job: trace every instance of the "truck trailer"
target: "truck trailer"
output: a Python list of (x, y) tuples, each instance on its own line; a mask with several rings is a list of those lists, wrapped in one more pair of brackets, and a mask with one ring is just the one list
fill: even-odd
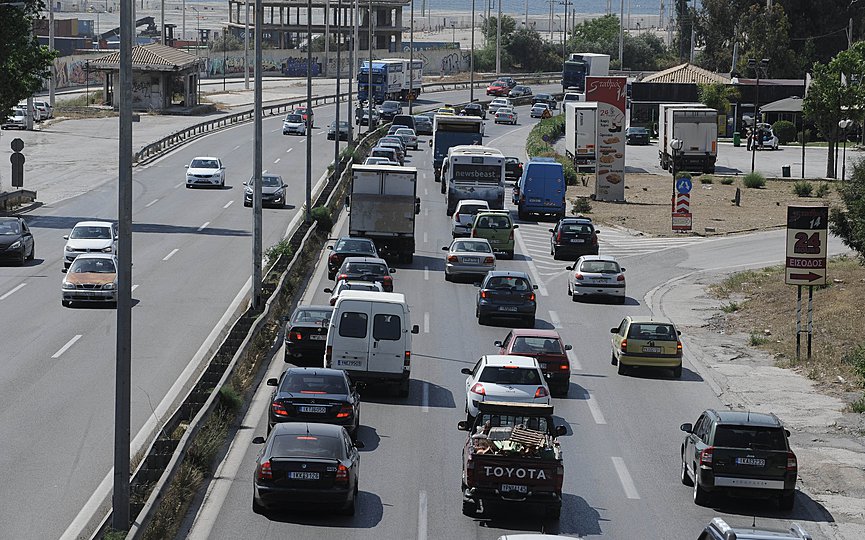
[[(413, 65), (409, 59), (395, 58), (376, 60), (372, 61), (372, 74), (373, 98), (377, 104), (389, 100), (400, 100), (415, 99), (422, 91), (423, 61), (414, 59)], [(364, 61), (357, 74), (358, 90), (358, 99), (362, 101), (369, 99), (369, 84), (370, 80), (369, 61)]]
[[(659, 132), (658, 136), (659, 154), (659, 165), (666, 170), (686, 171), (698, 173), (714, 173), (717, 156), (717, 143), (718, 129), (717, 125), (718, 111), (701, 104), (659, 104)], [(673, 144), (674, 139), (682, 141), (681, 149), (674, 151)]]
[(573, 162), (577, 172), (595, 172), (597, 155), (597, 112), (598, 106), (597, 102), (571, 101), (564, 104), (565, 114), (565, 148), (566, 154)]

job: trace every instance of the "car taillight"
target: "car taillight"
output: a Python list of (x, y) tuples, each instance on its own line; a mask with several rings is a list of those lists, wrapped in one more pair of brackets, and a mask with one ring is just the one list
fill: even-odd
[(625, 281), (625, 276), (621, 274), (619, 274), (616, 279), (617, 281), (621, 282)]
[(326, 346), (325, 357), (325, 367), (329, 367), (331, 366), (332, 358), (332, 346)]
[(477, 236), (476, 231), (477, 230), (473, 228), (471, 232), (471, 237), (473, 237), (473, 238)]
[(348, 469), (344, 464), (339, 464), (336, 472), (335, 481), (337, 483), (348, 483)]
[(711, 468), (713, 460), (713, 455), (714, 447), (708, 447), (700, 452), (700, 467), (706, 467)]
[(562, 234), (563, 230), (561, 229), (559, 229), (556, 235), (556, 237), (555, 241), (559, 244), (562, 240)]
[(484, 264), (494, 264), (495, 260), (495, 258), (493, 257), (486, 257), (484, 260)]
[(466, 484), (469, 488), (473, 486), (474, 474), (475, 464), (470, 456), (466, 463), (465, 467), (466, 477)]
[(352, 407), (349, 405), (343, 405), (337, 415), (338, 419), (351, 417), (350, 416), (352, 415), (353, 411)]
[(404, 354), (404, 367), (410, 367), (411, 359), (411, 351), (405, 351)]
[(514, 239), (514, 230), (515, 229), (511, 228), (509, 234), (509, 241), (513, 241)]
[(546, 388), (542, 386), (541, 386), (537, 388), (537, 389), (534, 396), (536, 398), (541, 398), (548, 397), (549, 394)]
[(344, 273), (337, 276), (337, 281), (347, 279), (348, 277), (348, 275)]
[(457, 263), (458, 261), (458, 257), (454, 255), (451, 255), (447, 257), (447, 262), (453, 263)]
[(329, 256), (328, 261), (331, 263), (339, 263), (340, 259), (339, 255), (335, 254), (337, 253), (333, 253)]
[(482, 384), (480, 383), (476, 383), (471, 387), (470, 392), (481, 395), (485, 396), (485, 390)]
[(683, 352), (683, 347), (681, 341), (677, 341), (676, 354), (678, 356), (682, 356)]
[(257, 476), (258, 480), (272, 480), (272, 470), (271, 466), (270, 461), (265, 461), (258, 466)]
[(453, 219), (455, 222), (459, 222), (460, 220), (460, 216), (458, 212), (455, 212), (453, 215)]
[(536, 297), (534, 293), (529, 293), (528, 298), (529, 301), (534, 302)]
[(584, 279), (584, 276), (582, 274), (578, 273), (577, 272), (574, 276), (575, 280), (580, 280)]
[(489, 296), (488, 295), (487, 291), (481, 291), (480, 293), (480, 297), (484, 299), (485, 299)]
[(787, 456), (787, 460), (786, 471), (796, 471), (798, 466), (797, 462), (797, 458), (793, 452), (788, 452)]
[(302, 336), (300, 332), (292, 332), (293, 336), (291, 339), (298, 341), (302, 340)]
[(596, 233), (593, 233), (592, 238), (592, 245), (597, 246), (598, 244), (598, 238)]
[(284, 405), (279, 401), (273, 401), (271, 405), (271, 411), (277, 416), (288, 416), (288, 413)]
[(627, 352), (627, 339), (623, 339), (621, 342), (620, 349), (623, 353)]
[(564, 363), (559, 365), (560, 370), (565, 371), (569, 370), (569, 364)]

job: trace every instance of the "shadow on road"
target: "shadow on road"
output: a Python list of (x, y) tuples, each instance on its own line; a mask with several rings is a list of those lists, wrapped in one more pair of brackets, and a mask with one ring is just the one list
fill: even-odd
[(399, 405), (404, 406), (444, 408), (456, 408), (452, 392), (446, 388), (431, 382), (418, 379), (411, 379), (408, 398), (394, 397), (392, 387), (385, 385), (371, 385), (364, 389), (362, 396), (363, 402)]
[[(231, 229), (216, 227), (208, 227), (198, 231), (199, 226), (183, 226), (153, 223), (133, 223), (133, 233), (180, 234), (192, 234), (218, 236), (251, 236), (251, 232), (246, 230)], [(115, 221), (112, 219), (96, 218), (88, 216), (40, 216), (28, 221), (31, 227), (39, 229), (55, 229), (64, 231), (68, 233), (79, 221)]]
[(314, 527), (332, 528), (336, 527), (349, 529), (354, 528), (374, 528), (380, 523), (383, 516), (383, 505), (379, 496), (373, 493), (361, 490), (357, 495), (356, 512), (355, 516), (335, 516), (333, 507), (329, 505), (316, 506), (298, 505), (292, 505), (291, 510), (286, 512), (269, 511), (266, 517), (272, 521), (284, 523), (291, 523)]
[[(801, 491), (797, 491), (793, 511), (780, 511), (775, 501), (762, 499), (734, 498), (716, 494), (710, 507), (718, 511), (750, 518), (759, 518), (801, 522), (822, 523), (835, 523), (834, 517), (824, 506)], [(808, 525), (803, 526), (808, 530)], [(759, 519), (757, 523), (759, 528)]]

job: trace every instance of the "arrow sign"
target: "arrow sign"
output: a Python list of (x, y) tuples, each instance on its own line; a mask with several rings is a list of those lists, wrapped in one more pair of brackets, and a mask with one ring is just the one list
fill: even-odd
[(687, 194), (691, 191), (692, 187), (692, 180), (688, 177), (683, 177), (676, 180), (676, 187), (677, 193), (682, 194)]
[(813, 273), (815, 272), (810, 272), (806, 274), (801, 274), (791, 273), (790, 278), (794, 280), (804, 280), (809, 282), (814, 281), (818, 279), (824, 278), (824, 275)]

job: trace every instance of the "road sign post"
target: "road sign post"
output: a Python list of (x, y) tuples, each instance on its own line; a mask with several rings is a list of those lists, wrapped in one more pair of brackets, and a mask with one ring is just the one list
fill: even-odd
[(12, 140), (10, 145), (13, 152), (10, 156), (10, 162), (12, 166), (11, 186), (20, 188), (23, 187), (24, 170), (25, 156), (21, 152), (24, 147), (23, 139), (16, 138)]
[(692, 230), (692, 214), (690, 211), (690, 194), (693, 185), (690, 177), (683, 176), (678, 179), (674, 178), (674, 187), (675, 195), (673, 199), (672, 216), (671, 226), (673, 231), (678, 232), (683, 232)]
[[(796, 355), (799, 360), (801, 353), (801, 333), (807, 332), (807, 358), (811, 359), (813, 331), (813, 286), (826, 284), (828, 226), (828, 206), (787, 206), (787, 223), (785, 284), (797, 285), (796, 323)], [(808, 286), (808, 295), (807, 318), (805, 329), (802, 328), (802, 286)]]

